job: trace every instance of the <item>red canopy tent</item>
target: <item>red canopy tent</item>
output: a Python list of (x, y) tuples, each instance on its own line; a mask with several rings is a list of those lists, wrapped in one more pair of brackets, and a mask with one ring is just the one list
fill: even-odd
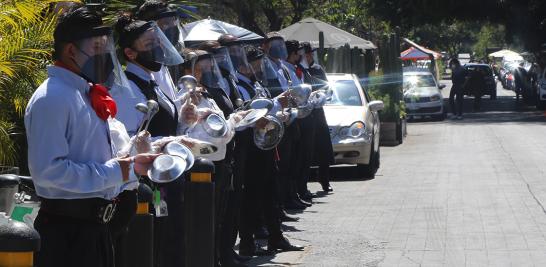
[(439, 59), (443, 56), (439, 53), (421, 46), (414, 42), (406, 38), (402, 39), (406, 44), (410, 46), (409, 48), (401, 53), (401, 59), (405, 61), (413, 61), (412, 65), (416, 64), (416, 61), (421, 60), (430, 60), (430, 64), (427, 65), (429, 69), (438, 79), (439, 75), (437, 61)]
[(410, 47), (410, 48), (402, 52), (401, 53), (401, 59), (404, 60), (410, 60), (414, 61), (419, 60), (428, 60), (430, 59), (430, 55), (414, 47)]

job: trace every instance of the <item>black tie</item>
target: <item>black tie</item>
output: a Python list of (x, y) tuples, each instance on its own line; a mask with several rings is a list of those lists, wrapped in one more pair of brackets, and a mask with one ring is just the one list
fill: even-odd
[(148, 100), (153, 100), (158, 101), (158, 99), (155, 89), (158, 85), (157, 84), (154, 80), (150, 80), (148, 83), (148, 88), (142, 90), (142, 92)]

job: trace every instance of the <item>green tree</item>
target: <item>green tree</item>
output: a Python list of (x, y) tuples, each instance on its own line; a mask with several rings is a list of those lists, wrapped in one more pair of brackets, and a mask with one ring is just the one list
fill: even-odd
[(366, 0), (366, 6), (372, 15), (385, 20), (393, 25), (402, 27), (403, 32), (407, 32), (416, 26), (441, 23), (447, 19), (456, 19), (462, 21), (501, 24), (505, 26), (505, 38), (508, 43), (518, 40), (528, 49), (537, 50), (540, 44), (546, 42), (546, 1), (542, 0), (483, 0), (479, 1), (469, 0)]
[(0, 165), (10, 165), (15, 164), (17, 160), (26, 158), (17, 156), (26, 154), (24, 147), (19, 141), (24, 141), (23, 118), (25, 107), (30, 96), (34, 90), (43, 80), (45, 76), (45, 65), (49, 63), (52, 44), (52, 33), (54, 29), (56, 20), (56, 13), (51, 8), (51, 4), (59, 1), (51, 0), (20, 0), (16, 1), (0, 1), (0, 128)]
[(473, 50), (475, 53), (477, 58), (483, 58), (487, 57), (487, 53), (486, 49), (493, 47), (501, 47), (504, 45), (504, 41), (505, 31), (504, 26), (500, 25), (485, 24), (481, 28), (476, 37), (477, 41), (473, 46)]

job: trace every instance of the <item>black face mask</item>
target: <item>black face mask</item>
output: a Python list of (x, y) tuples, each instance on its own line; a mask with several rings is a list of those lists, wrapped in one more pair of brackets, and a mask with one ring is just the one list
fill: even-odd
[(269, 55), (274, 58), (278, 59), (282, 59), (284, 60), (286, 59), (286, 55), (281, 47), (277, 46), (272, 46), (269, 51)]
[(209, 71), (206, 71), (201, 73), (201, 77), (200, 82), (203, 86), (211, 88), (215, 88), (219, 87), (218, 79), (217, 79), (216, 75), (213, 75), (213, 72)]
[(99, 54), (92, 56), (88, 56), (88, 58), (85, 62), (81, 68), (81, 75), (87, 80), (92, 83), (97, 84), (101, 84), (107, 81), (111, 74), (114, 68), (114, 65), (110, 53), (105, 53), (103, 54)]
[(233, 67), (236, 69), (238, 69), (239, 65), (241, 64), (241, 60), (239, 60), (239, 57), (230, 55), (230, 58), (232, 62)]
[(162, 66), (162, 61), (164, 60), (164, 56), (163, 51), (158, 45), (150, 50), (137, 52), (139, 53), (138, 54), (135, 60), (138, 63), (148, 69), (154, 72), (156, 72), (160, 70)]
[(179, 34), (180, 34), (179, 30), (177, 26), (173, 26), (164, 30), (163, 32), (167, 38), (171, 43), (173, 46), (178, 44), (180, 36)]

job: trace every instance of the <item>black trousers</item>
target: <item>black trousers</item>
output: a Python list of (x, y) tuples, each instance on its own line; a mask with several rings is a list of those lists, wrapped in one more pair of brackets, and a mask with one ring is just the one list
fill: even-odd
[(184, 266), (185, 254), (184, 214), (184, 179), (180, 178), (172, 182), (160, 185), (159, 189), (167, 205), (168, 212), (168, 216), (154, 218), (154, 258), (155, 266), (158, 267)]
[(215, 247), (217, 260), (220, 256), (220, 253), (227, 249), (221, 245), (225, 244), (224, 237), (229, 236), (231, 229), (228, 229), (226, 222), (226, 212), (231, 184), (232, 169), (230, 163), (224, 160), (214, 162), (215, 168), (215, 173), (213, 174), (213, 178), (215, 185), (215, 222), (216, 226), (215, 237)]
[(137, 190), (133, 190), (129, 191), (123, 191), (118, 196), (119, 201), (117, 205), (116, 212), (108, 225), (114, 247), (115, 267), (130, 267), (126, 265), (126, 258), (131, 256), (131, 252), (127, 250), (126, 238), (128, 231), (128, 227), (131, 221), (136, 214), (137, 206)]
[(241, 221), (239, 234), (241, 239), (241, 244), (248, 244), (254, 241), (253, 233), (257, 226), (259, 220), (259, 216), (264, 215), (267, 229), (271, 237), (278, 237), (282, 234), (279, 216), (279, 206), (277, 200), (277, 185), (275, 179), (276, 166), (275, 165), (275, 150), (264, 151), (259, 149), (254, 145), (249, 147), (248, 152), (246, 170), (244, 177), (244, 182), (243, 197), (241, 209)]
[(315, 151), (315, 119), (312, 113), (308, 117), (298, 120), (300, 131), (300, 139), (296, 146), (297, 159), (295, 164), (297, 164), (296, 172), (296, 176), (297, 192), (300, 194), (304, 194), (308, 191), (307, 184), (309, 180), (310, 173), (310, 169)]
[(225, 212), (223, 220), (223, 231), (221, 232), (220, 243), (220, 260), (229, 260), (233, 255), (233, 248), (235, 245), (240, 224), (240, 218), (243, 193), (245, 171), (247, 165), (248, 155), (247, 151), (252, 144), (253, 130), (248, 128), (247, 130), (235, 133), (235, 143), (234, 164), (232, 180), (232, 188), (227, 192)]
[(70, 267), (74, 266), (89, 267), (114, 267), (113, 247), (108, 225), (87, 221), (85, 221), (47, 213), (40, 210), (34, 224), (35, 228), (39, 233), (41, 238), (41, 249), (36, 255), (36, 266), (43, 267)]
[(463, 113), (463, 105), (464, 93), (462, 89), (463, 88), (460, 88), (452, 87), (450, 91), (449, 101), (452, 113), (457, 116), (461, 116)]
[(283, 204), (291, 199), (296, 192), (296, 178), (299, 171), (300, 161), (297, 143), (298, 144), (300, 137), (300, 131), (299, 122), (296, 120), (289, 126), (285, 128), (285, 132), (281, 141), (277, 147), (280, 159), (278, 163), (278, 172), (276, 176), (278, 180), (277, 187), (279, 203)]

